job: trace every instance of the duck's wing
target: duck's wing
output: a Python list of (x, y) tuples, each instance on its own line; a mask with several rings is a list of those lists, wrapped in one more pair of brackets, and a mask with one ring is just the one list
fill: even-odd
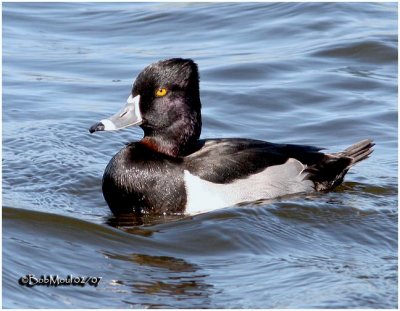
[[(288, 163), (287, 169), (292, 170), (294, 161), (287, 161), (294, 158), (299, 171), (303, 171), (306, 167), (314, 165), (324, 159), (325, 155), (320, 152), (321, 148), (310, 146), (283, 144), (275, 144), (258, 140), (240, 139), (211, 139), (209, 140), (200, 140), (195, 147), (195, 151), (184, 158), (185, 168), (192, 174), (204, 180), (214, 183), (226, 184), (238, 179), (242, 179), (258, 173), (268, 168)], [(285, 165), (281, 166), (282, 174), (285, 175)]]
[(341, 152), (328, 154), (319, 152), (323, 149), (311, 146), (284, 144), (275, 144), (258, 140), (238, 139), (214, 139), (198, 141), (197, 149), (185, 158), (185, 166), (191, 174), (210, 182), (223, 184), (230, 183), (237, 179), (242, 179), (269, 169), (269, 174), (264, 174), (270, 182), (274, 179), (284, 182), (290, 182), (292, 178), (302, 175), (301, 180), (311, 180), (314, 184), (314, 188), (319, 191), (329, 190), (340, 184), (348, 170), (355, 164), (369, 157), (373, 150), (374, 142), (370, 139), (366, 139), (354, 144)]

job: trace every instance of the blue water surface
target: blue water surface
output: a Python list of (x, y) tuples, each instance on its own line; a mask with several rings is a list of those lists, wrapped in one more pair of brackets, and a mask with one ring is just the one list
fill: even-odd
[[(3, 300), (3, 308), (381, 308), (397, 308), (398, 304), (397, 117), (398, 40), (396, 3), (3, 3)], [(104, 169), (111, 157), (128, 142), (141, 139), (142, 132), (138, 127), (114, 133), (89, 134), (88, 129), (93, 123), (118, 111), (125, 102), (135, 77), (147, 64), (172, 57), (192, 58), (199, 64), (203, 123), (202, 137), (245, 137), (281, 143), (309, 144), (324, 147), (329, 151), (339, 151), (362, 139), (371, 138), (377, 143), (370, 158), (351, 169), (344, 184), (333, 192), (250, 203), (192, 217), (157, 217), (120, 219), (113, 217), (102, 197), (101, 180)], [(17, 283), (26, 274), (43, 275), (76, 275), (102, 277), (99, 286), (24, 287)]]

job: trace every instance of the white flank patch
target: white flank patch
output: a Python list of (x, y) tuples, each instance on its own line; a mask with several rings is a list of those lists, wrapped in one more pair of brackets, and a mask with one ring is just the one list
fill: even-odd
[(286, 163), (269, 167), (258, 173), (250, 176), (244, 179), (239, 179), (227, 184), (219, 184), (210, 182), (193, 175), (187, 170), (184, 171), (184, 178), (187, 195), (186, 214), (196, 214), (210, 211), (225, 207), (232, 206), (242, 202), (249, 202), (261, 199), (270, 199), (289, 194), (312, 191), (315, 188), (313, 182), (309, 180), (304, 180), (305, 174), (303, 171), (307, 167), (297, 160), (291, 158)]

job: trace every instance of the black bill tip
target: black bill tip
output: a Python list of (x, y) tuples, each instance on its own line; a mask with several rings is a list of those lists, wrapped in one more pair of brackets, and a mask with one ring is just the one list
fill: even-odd
[(98, 122), (100, 123), (97, 123), (93, 125), (89, 128), (89, 132), (92, 133), (96, 132), (97, 131), (104, 131), (105, 126), (104, 125), (102, 122)]

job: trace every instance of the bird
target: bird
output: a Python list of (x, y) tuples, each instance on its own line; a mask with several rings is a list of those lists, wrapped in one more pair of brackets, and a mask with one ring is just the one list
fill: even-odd
[(102, 131), (115, 131), (131, 126), (139, 126), (143, 131), (143, 138), (139, 141), (127, 143), (110, 161), (105, 169), (102, 181), (102, 190), (104, 198), (113, 214), (118, 215), (130, 213), (141, 214), (197, 214), (235, 205), (241, 203), (267, 199), (273, 199), (288, 195), (316, 192), (326, 192), (341, 184), (345, 175), (352, 166), (369, 157), (373, 150), (374, 142), (370, 139), (364, 139), (337, 153), (323, 153), (321, 148), (305, 145), (273, 143), (255, 139), (235, 138), (200, 139), (202, 124), (198, 65), (191, 59), (173, 58), (156, 62), (149, 65), (140, 72), (135, 80), (125, 106), (116, 114), (92, 125), (89, 129), (90, 133)]

